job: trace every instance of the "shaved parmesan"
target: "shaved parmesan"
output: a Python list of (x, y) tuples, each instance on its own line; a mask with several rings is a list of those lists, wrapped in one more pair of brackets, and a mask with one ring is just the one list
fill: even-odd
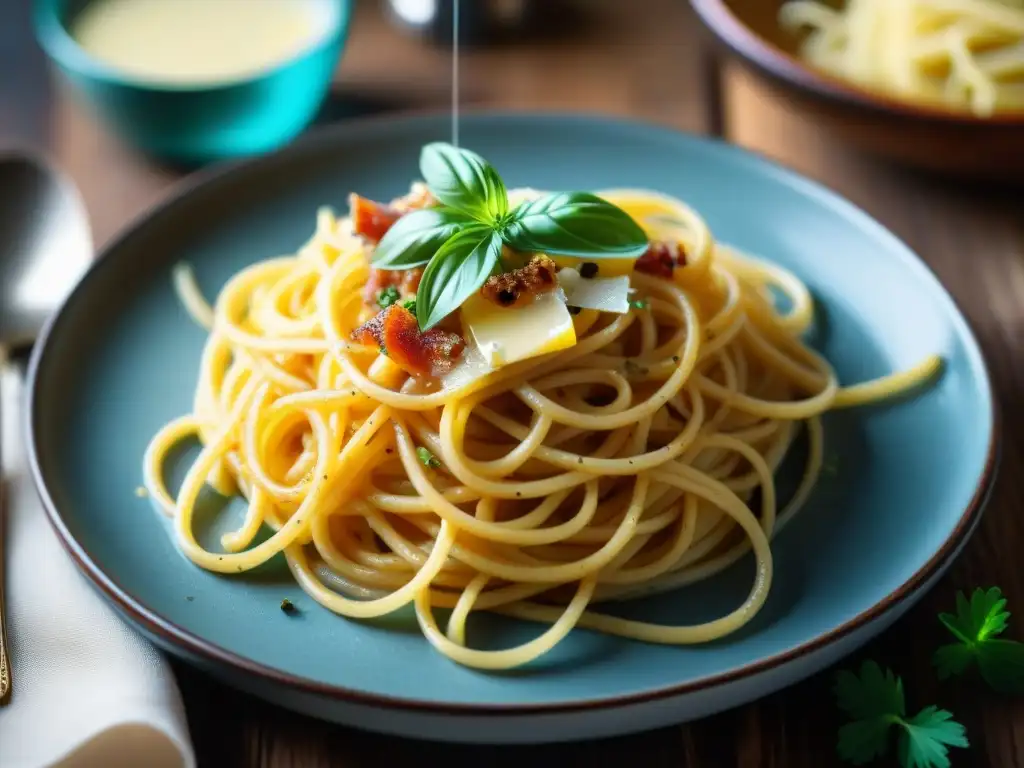
[(574, 268), (563, 268), (557, 274), (557, 279), (565, 294), (567, 305), (626, 315), (630, 309), (630, 279), (628, 275), (621, 275), (613, 277), (605, 277), (583, 278)]

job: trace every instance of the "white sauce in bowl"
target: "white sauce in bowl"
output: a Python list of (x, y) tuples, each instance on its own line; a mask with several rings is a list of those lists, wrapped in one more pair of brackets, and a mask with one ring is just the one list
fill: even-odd
[(170, 85), (199, 85), (245, 79), (282, 63), (319, 43), (337, 24), (337, 5), (331, 0), (94, 0), (74, 20), (70, 30), (74, 39), (90, 56), (132, 78)]

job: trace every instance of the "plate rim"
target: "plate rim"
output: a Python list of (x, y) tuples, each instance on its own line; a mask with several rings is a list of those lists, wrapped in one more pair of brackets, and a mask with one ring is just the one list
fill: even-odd
[(194, 192), (226, 176), (315, 152), (318, 148), (361, 138), (381, 126), (405, 127), (411, 132), (451, 118), (446, 110), (422, 110), (357, 118), (312, 129), (289, 145), (270, 153), (222, 162), (190, 174), (169, 187), (157, 202), (133, 217), (104, 244), (90, 266), (59, 308), (48, 320), (32, 350), (26, 377), (26, 399), (22, 417), (30, 474), (50, 524), (62, 546), (91, 585), (125, 617), (188, 658), (220, 665), (271, 684), (345, 703), (428, 714), (500, 716), (585, 712), (652, 702), (702, 692), (779, 669), (801, 657), (826, 648), (881, 618), (926, 583), (969, 537), (979, 521), (997, 478), (1002, 435), (999, 406), (985, 353), (967, 316), (927, 262), (893, 231), (837, 191), (766, 156), (716, 137), (704, 136), (651, 121), (587, 111), (530, 110), (526, 111), (481, 108), (465, 110), (462, 117), (470, 122), (498, 119), (524, 123), (564, 123), (599, 127), (675, 141), (700, 143), (759, 167), (786, 185), (812, 193), (821, 203), (883, 234), (901, 247), (899, 258), (921, 271), (921, 275), (949, 304), (976, 356), (989, 402), (988, 425), (990, 436), (985, 461), (972, 496), (949, 536), (917, 570), (884, 598), (831, 629), (787, 649), (727, 671), (687, 681), (624, 694), (533, 703), (448, 702), (368, 692), (289, 673), (245, 657), (180, 626), (144, 604), (104, 571), (70, 532), (43, 478), (34, 418), (40, 402), (37, 391), (41, 365), (49, 353), (52, 332), (70, 304), (109, 260), (105, 255), (121, 248), (155, 217), (168, 214)]

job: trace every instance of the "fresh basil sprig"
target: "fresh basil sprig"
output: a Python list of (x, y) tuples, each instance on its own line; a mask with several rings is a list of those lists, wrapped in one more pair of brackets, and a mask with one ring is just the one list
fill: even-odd
[(444, 205), (473, 217), (483, 223), (489, 224), (505, 216), (508, 211), (507, 191), (503, 182), (495, 169), (476, 153), (444, 143), (435, 143), (425, 146), (421, 153), (420, 168), (423, 177), (434, 196)]
[(372, 258), (373, 267), (398, 271), (426, 265), (416, 296), (416, 317), (422, 331), (433, 327), (464, 302), (501, 268), (501, 255), (504, 245), (522, 252), (540, 252), (593, 259), (640, 257), (649, 245), (644, 231), (625, 211), (592, 194), (583, 192), (555, 193), (524, 203), (510, 212), (506, 187), (498, 172), (478, 154), (443, 143), (430, 143), (422, 149), (419, 168), (428, 188), (441, 205), (404, 215), (391, 227), (379, 243)]
[(645, 233), (626, 212), (588, 192), (569, 192), (552, 194), (524, 203), (517, 208), (505, 230), (505, 238), (509, 245), (517, 250), (580, 257), (638, 257), (646, 250), (648, 242)]
[(475, 222), (468, 216), (451, 208), (437, 207), (414, 211), (399, 218), (378, 245), (373, 256), (373, 264), (377, 269), (404, 270), (426, 265), (445, 242), (464, 227)]
[(502, 249), (502, 241), (498, 233), (488, 226), (480, 224), (470, 226), (454, 235), (443, 244), (424, 271), (417, 292), (417, 318), (421, 328), (426, 329), (437, 324), (452, 311), (466, 301), (487, 279), (499, 263)]

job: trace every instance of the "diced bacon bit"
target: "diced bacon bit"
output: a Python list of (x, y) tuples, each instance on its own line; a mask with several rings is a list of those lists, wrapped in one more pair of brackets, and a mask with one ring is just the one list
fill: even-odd
[(380, 292), (389, 286), (393, 285), (398, 287), (403, 298), (408, 298), (417, 292), (424, 268), (416, 268), (405, 270), (384, 270), (371, 267), (369, 277), (364, 287), (362, 296), (365, 306), (378, 307), (377, 300)]
[(553, 290), (556, 285), (556, 263), (550, 258), (543, 255), (537, 255), (524, 267), (488, 278), (481, 290), (484, 297), (500, 306), (508, 308), (525, 303), (540, 293)]
[(354, 232), (373, 243), (379, 242), (394, 223), (405, 214), (413, 210), (430, 207), (438, 203), (425, 184), (418, 182), (413, 185), (411, 190), (407, 195), (395, 199), (388, 204), (380, 203), (353, 193), (349, 195), (350, 214), (352, 219)]
[(686, 262), (686, 252), (680, 243), (667, 243), (663, 241), (652, 241), (647, 251), (637, 260), (635, 267), (637, 271), (661, 277), (671, 278), (674, 268), (685, 266)]
[(440, 328), (433, 328), (425, 332), (420, 331), (415, 317), (411, 311), (397, 304), (389, 307), (353, 331), (352, 339), (358, 343), (377, 346), (395, 363), (409, 373), (417, 377), (440, 376), (451, 370), (464, 350), (465, 342), (460, 335)]
[(390, 206), (379, 203), (352, 193), (349, 197), (350, 212), (355, 234), (359, 235), (374, 243), (379, 242), (390, 228), (401, 216), (402, 212)]

